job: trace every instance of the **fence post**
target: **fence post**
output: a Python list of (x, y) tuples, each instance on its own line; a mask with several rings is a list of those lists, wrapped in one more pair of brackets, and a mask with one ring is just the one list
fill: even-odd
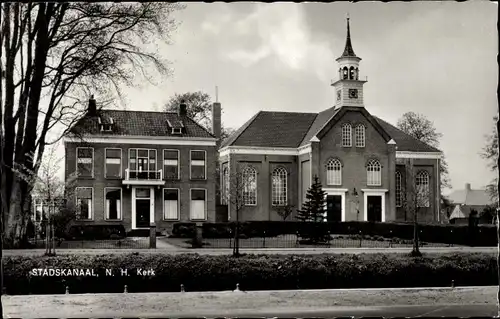
[(151, 222), (150, 225), (149, 243), (149, 248), (151, 249), (155, 249), (156, 247), (156, 226), (154, 222)]
[(362, 232), (360, 231), (359, 230), (360, 239), (359, 244), (359, 248), (363, 247), (362, 246), (362, 238), (363, 240), (362, 236)]
[(263, 248), (265, 248), (266, 242), (266, 233), (264, 229), (263, 234)]
[(229, 229), (229, 248), (232, 248), (232, 236), (233, 238), (232, 234), (232, 230), (230, 229)]
[(193, 243), (193, 248), (202, 248), (203, 246), (203, 227), (201, 222), (197, 222), (199, 223), (196, 223), (195, 237)]

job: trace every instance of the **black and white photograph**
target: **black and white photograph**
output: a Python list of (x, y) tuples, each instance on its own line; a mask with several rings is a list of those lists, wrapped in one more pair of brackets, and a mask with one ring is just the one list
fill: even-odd
[(500, 317), (500, 251), (498, 55), (498, 2), (478, 1), (338, 2), (7, 2), (0, 4), (0, 292), (1, 318), (333, 318)]

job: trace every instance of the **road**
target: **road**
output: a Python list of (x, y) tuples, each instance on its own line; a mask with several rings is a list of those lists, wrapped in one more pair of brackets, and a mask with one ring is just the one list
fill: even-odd
[[(65, 314), (63, 318), (133, 318), (229, 318), (309, 318), (313, 317), (318, 318), (359, 317), (383, 317), (387, 318), (396, 317), (459, 317), (463, 318), (472, 317), (492, 317), (497, 315), (497, 306), (493, 304), (456, 305), (444, 304), (435, 304), (437, 305), (407, 306), (389, 306), (367, 307), (337, 307), (323, 308), (311, 310), (310, 308), (297, 308), (248, 310), (238, 311), (225, 310), (205, 312), (181, 313), (163, 312), (129, 313), (125, 316), (120, 312), (108, 312), (100, 313), (80, 311), (72, 315)], [(52, 313), (36, 314), (21, 313), (23, 318), (58, 318), (62, 316), (55, 308)], [(14, 318), (19, 316), (19, 312), (14, 315), (9, 315), (9, 310), (7, 306), (4, 309), (6, 315), (5, 318)]]
[[(197, 249), (183, 249), (172, 246), (168, 248), (146, 249), (58, 249), (56, 254), (61, 255), (75, 254), (84, 255), (102, 255), (136, 253), (164, 254), (175, 255), (189, 253), (196, 253), (202, 255), (227, 255), (232, 253), (232, 249), (211, 249), (207, 248)], [(409, 253), (412, 248), (297, 248), (263, 248), (261, 249), (241, 249), (240, 252), (250, 254), (350, 254), (373, 253)], [(430, 247), (420, 249), (422, 253), (448, 253), (459, 252), (482, 253), (497, 253), (497, 247)], [(3, 250), (3, 256), (17, 256), (21, 255), (26, 256), (43, 255), (46, 249), (23, 249), (19, 250)]]

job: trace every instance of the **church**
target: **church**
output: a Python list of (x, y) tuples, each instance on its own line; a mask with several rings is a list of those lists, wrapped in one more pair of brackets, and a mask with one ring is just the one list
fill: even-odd
[[(260, 111), (251, 118), (223, 142), (219, 150), (220, 188), (220, 204), (227, 207), (227, 219), (231, 221), (238, 219), (242, 221), (284, 220), (277, 212), (285, 207), (292, 207), (292, 214), (285, 220), (293, 220), (306, 199), (305, 194), (317, 175), (326, 194), (326, 221), (374, 221), (383, 222), (412, 220), (415, 210), (420, 221), (439, 221), (440, 191), (440, 162), (442, 155), (441, 151), (408, 135), (391, 124), (370, 113), (365, 106), (363, 87), (368, 80), (360, 76), (360, 58), (355, 53), (352, 46), (348, 17), (347, 22), (347, 37), (343, 54), (335, 60), (338, 64), (338, 79), (331, 83), (334, 94), (334, 106), (317, 113)], [(243, 186), (234, 182), (239, 175), (246, 182)], [(234, 199), (237, 194), (241, 194), (241, 206)]]

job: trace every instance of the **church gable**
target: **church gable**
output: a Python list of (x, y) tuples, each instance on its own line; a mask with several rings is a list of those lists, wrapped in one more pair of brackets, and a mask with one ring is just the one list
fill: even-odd
[[(319, 131), (316, 136), (320, 141), (327, 140), (332, 142), (337, 146), (351, 147), (352, 146), (365, 148), (369, 143), (372, 147), (375, 144), (385, 146), (392, 138), (371, 115), (364, 108), (352, 107), (342, 107)], [(342, 140), (348, 135), (350, 136), (350, 141)]]

